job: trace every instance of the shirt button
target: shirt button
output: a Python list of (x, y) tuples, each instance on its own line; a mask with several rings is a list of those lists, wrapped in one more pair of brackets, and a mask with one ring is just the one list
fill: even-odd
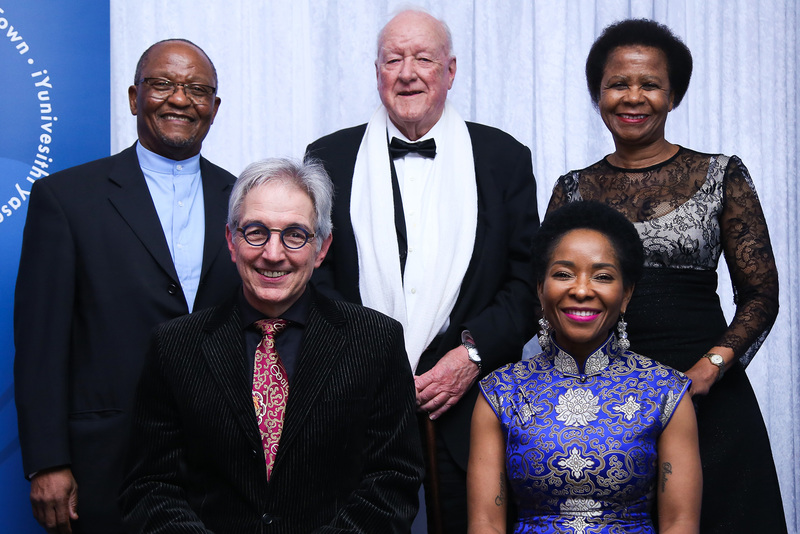
[(416, 294), (416, 288), (412, 288), (411, 291), (412, 294)]
[(183, 207), (184, 205), (183, 201), (178, 201), (178, 205), (179, 207)]
[(183, 166), (179, 164), (180, 165), (176, 165), (176, 169), (180, 171), (181, 170), (183, 169)]

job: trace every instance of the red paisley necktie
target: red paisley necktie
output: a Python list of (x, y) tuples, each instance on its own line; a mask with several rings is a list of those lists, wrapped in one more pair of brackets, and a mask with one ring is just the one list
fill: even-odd
[(282, 319), (263, 319), (255, 322), (256, 326), (261, 329), (263, 337), (256, 349), (255, 355), (252, 394), (253, 401), (260, 432), (266, 462), (267, 478), (270, 478), (277, 452), (282, 428), (289, 389), (288, 378), (284, 367), (275, 348), (275, 336), (285, 329), (287, 322)]

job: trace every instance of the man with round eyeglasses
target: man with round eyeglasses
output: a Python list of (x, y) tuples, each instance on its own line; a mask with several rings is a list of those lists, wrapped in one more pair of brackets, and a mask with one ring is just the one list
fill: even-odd
[(272, 232), (278, 233), (282, 244), (287, 248), (294, 250), (302, 248), (309, 240), (314, 238), (315, 234), (310, 232), (304, 228), (299, 226), (292, 226), (282, 229), (274, 228), (270, 229), (261, 223), (250, 223), (243, 228), (239, 227), (235, 230), (241, 233), (247, 243), (253, 246), (259, 247), (264, 245), (269, 241)]
[(31, 481), (31, 499), (34, 516), (48, 532), (109, 534), (124, 532), (116, 499), (121, 480), (134, 392), (141, 371), (149, 333), (158, 323), (219, 303), (240, 281), (226, 254), (225, 239), (221, 228), (234, 176), (199, 156), (202, 145), (220, 105), (216, 70), (205, 52), (189, 41), (172, 39), (153, 44), (140, 58), (128, 95), (131, 112), (137, 119), (138, 143), (116, 155), (68, 169), (37, 181), (32, 187), (15, 294), (15, 389), (24, 472)]

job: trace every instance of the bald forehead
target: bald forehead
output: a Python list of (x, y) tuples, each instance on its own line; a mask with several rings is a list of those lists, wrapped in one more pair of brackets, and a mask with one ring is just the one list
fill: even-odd
[(412, 10), (399, 13), (386, 24), (378, 35), (377, 50), (377, 56), (379, 57), (387, 39), (391, 37), (394, 33), (411, 31), (415, 29), (422, 31), (426, 31), (433, 36), (434, 42), (428, 44), (440, 50), (441, 49), (446, 56), (450, 56), (452, 45), (449, 32), (445, 24), (441, 21), (426, 13)]
[(179, 40), (172, 41), (164, 41), (153, 45), (146, 55), (144, 62), (145, 67), (154, 60), (159, 59), (162, 55), (171, 54), (178, 54), (192, 58), (199, 57), (210, 67), (210, 61), (202, 50), (196, 46)]
[(210, 70), (210, 74), (216, 85), (217, 79), (216, 69), (210, 59), (202, 49), (192, 43), (178, 39), (173, 40), (165, 40), (154, 44), (148, 48), (141, 58), (137, 67), (136, 77), (138, 78), (143, 70), (149, 67), (156, 65), (154, 62), (163, 61), (171, 54), (177, 54), (186, 58)]

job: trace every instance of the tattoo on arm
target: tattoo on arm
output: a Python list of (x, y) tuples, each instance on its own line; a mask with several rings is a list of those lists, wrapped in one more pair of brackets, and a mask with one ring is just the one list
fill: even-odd
[(502, 506), (505, 501), (505, 475), (502, 471), (500, 474), (500, 490), (499, 494), (495, 497), (495, 506)]
[(667, 481), (667, 475), (672, 475), (672, 468), (671, 463), (665, 461), (662, 465), (662, 477), (661, 490), (664, 494)]

